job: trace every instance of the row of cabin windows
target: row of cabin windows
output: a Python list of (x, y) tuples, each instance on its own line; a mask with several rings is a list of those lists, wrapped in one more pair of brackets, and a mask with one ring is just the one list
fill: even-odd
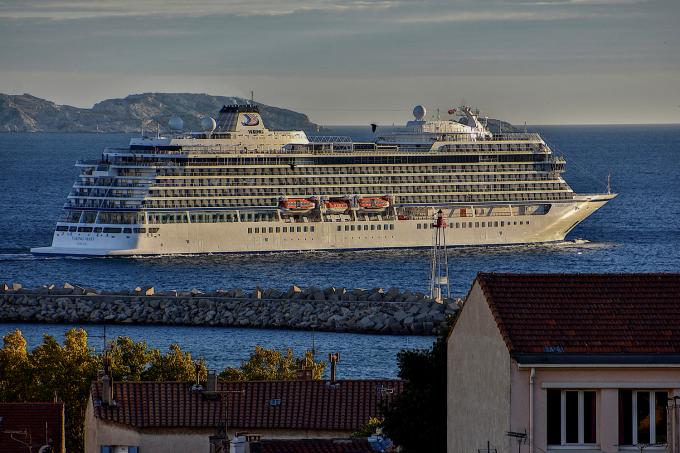
[(155, 173), (154, 169), (147, 169), (123, 168), (119, 168), (118, 171), (118, 176), (125, 177), (146, 177), (153, 176)]
[[(547, 443), (552, 446), (585, 445), (595, 445), (598, 441), (598, 416), (597, 392), (589, 390), (571, 390), (547, 389)], [(631, 446), (667, 444), (667, 409), (668, 393), (664, 391), (636, 390), (623, 389), (618, 391), (618, 406), (619, 446)], [(607, 414), (609, 420), (615, 419)]]
[(248, 228), (248, 234), (259, 234), (276, 233), (313, 232), (315, 231), (315, 226), (285, 226), (283, 227), (262, 227)]
[(390, 230), (394, 230), (395, 227), (394, 224), (372, 224), (370, 225), (367, 224), (363, 225), (344, 225), (344, 229), (342, 225), (337, 225), (337, 231), (353, 231), (372, 231), (379, 230), (377, 231), (386, 230), (384, 231)]
[(330, 166), (373, 165), (383, 166), (402, 165), (419, 165), (476, 164), (482, 162), (517, 163), (544, 162), (552, 162), (549, 154), (522, 153), (516, 154), (477, 154), (437, 155), (417, 153), (405, 153), (397, 155), (384, 154), (380, 155), (371, 154), (312, 156), (248, 155), (236, 157), (191, 157), (187, 159), (178, 159), (174, 158), (158, 159), (150, 158), (139, 161), (120, 162), (120, 165), (140, 166), (176, 167), (185, 168), (235, 166), (263, 166), (270, 167), (284, 165), (292, 166), (305, 165), (315, 168)]
[(82, 177), (82, 174), (80, 179), (73, 186), (100, 186), (108, 188), (126, 187), (139, 187), (143, 188), (154, 182), (154, 178), (153, 177), (146, 180), (142, 180), (122, 178), (100, 177)]
[(501, 143), (487, 144), (482, 142), (478, 142), (473, 144), (450, 144), (444, 145), (439, 148), (439, 151), (477, 152), (482, 151), (521, 151), (542, 152), (547, 150), (546, 145), (535, 143)]
[[(327, 195), (340, 195), (344, 196), (349, 193), (360, 193), (368, 195), (397, 194), (400, 198), (406, 194), (440, 193), (465, 196), (491, 195), (499, 196), (504, 194), (495, 191), (512, 192), (508, 195), (525, 194), (534, 196), (526, 191), (539, 191), (560, 190), (566, 193), (571, 193), (565, 184), (542, 184), (534, 186), (517, 185), (512, 187), (468, 186), (459, 186), (458, 188), (450, 186), (406, 186), (402, 187), (388, 186), (356, 187), (347, 186), (337, 187), (325, 187), (319, 186), (306, 188), (304, 187), (296, 189), (295, 196), (313, 196), (318, 194)], [(154, 194), (151, 196), (174, 198), (170, 200), (147, 200), (147, 202), (160, 202), (165, 201), (192, 202), (201, 203), (209, 201), (214, 197), (247, 196), (279, 197), (282, 189), (274, 188), (234, 189), (203, 189), (188, 191), (172, 190)], [(558, 194), (554, 192), (545, 192), (546, 196)], [(194, 199), (186, 200), (186, 198), (193, 197)], [(80, 200), (75, 200), (77, 205)]]
[[(462, 202), (466, 203), (481, 202), (506, 201), (512, 202), (542, 200), (561, 200), (573, 198), (571, 192), (535, 193), (518, 193), (463, 194), (455, 195), (402, 195), (398, 196), (397, 202), (407, 204), (457, 203)], [(251, 207), (255, 206), (268, 207), (274, 207), (278, 205), (278, 197), (247, 199), (228, 199), (174, 200), (146, 200), (143, 205), (148, 208), (183, 208), (206, 207)], [(338, 190), (336, 195), (345, 195)], [(324, 195), (334, 195), (327, 191)]]
[[(339, 186), (328, 186), (321, 184), (310, 186), (302, 186), (295, 189), (299, 195), (313, 195), (319, 193), (356, 193), (377, 194), (390, 193), (467, 192), (526, 191), (549, 190), (568, 190), (566, 183), (502, 184), (447, 185), (410, 185), (406, 186), (392, 185), (386, 185), (382, 182), (368, 186), (355, 186), (343, 183)], [(257, 195), (277, 195), (281, 193), (281, 188), (276, 186), (263, 187), (213, 188), (208, 187), (192, 189), (173, 189), (155, 188), (150, 191), (150, 197), (201, 197), (238, 195), (242, 196)], [(88, 196), (86, 189), (80, 189), (78, 193), (73, 195)], [(119, 196), (114, 193), (108, 193), (107, 197), (111, 198)], [(129, 195), (119, 195), (124, 198)]]
[[(495, 164), (491, 163), (479, 165), (425, 165), (395, 166), (373, 165), (349, 166), (302, 166), (291, 168), (287, 165), (279, 167), (255, 168), (226, 167), (222, 168), (160, 168), (156, 174), (160, 177), (169, 176), (204, 176), (245, 175), (278, 175), (285, 176), (308, 175), (328, 175), (390, 173), (395, 174), (424, 173), (438, 172), (443, 173), (450, 172), (454, 173), (463, 172), (497, 172), (520, 171), (535, 171), (554, 166), (546, 161), (528, 164), (516, 163)], [(143, 174), (130, 175), (130, 172), (141, 173), (137, 170), (131, 169), (120, 169), (119, 176), (143, 176)]]
[[(213, 223), (236, 222), (238, 221), (238, 216), (236, 213), (226, 212), (218, 212), (214, 213), (193, 213), (189, 214), (190, 223)], [(170, 214), (166, 213), (148, 213), (148, 222), (153, 224), (174, 223), (187, 223), (187, 215), (183, 213)]]
[(132, 189), (120, 189), (98, 188), (82, 188), (76, 187), (71, 191), (71, 195), (76, 196), (105, 197), (117, 197), (121, 198), (140, 197), (147, 193), (146, 188)]
[[(530, 221), (500, 221), (487, 222), (484, 221), (480, 222), (455, 222), (447, 223), (448, 228), (480, 228), (480, 224), (482, 228), (491, 227), (500, 227), (522, 225), (529, 225)], [(435, 228), (433, 224), (427, 223), (417, 224), (417, 229), (431, 229)]]
[(148, 229), (148, 233), (157, 233), (160, 228), (146, 228), (142, 227), (138, 228), (128, 228), (106, 227), (80, 227), (60, 225), (56, 227), (56, 232), (74, 232), (97, 233), (116, 234), (120, 233), (129, 234), (146, 234)]
[(213, 186), (241, 186), (264, 185), (317, 185), (358, 183), (365, 184), (398, 184), (407, 183), (482, 182), (509, 181), (545, 181), (553, 179), (557, 179), (557, 175), (545, 173), (532, 173), (526, 174), (507, 173), (503, 174), (494, 174), (428, 175), (422, 174), (397, 176), (389, 174), (380, 174), (368, 176), (352, 176), (336, 175), (325, 177), (318, 177), (310, 175), (297, 175), (293, 177), (280, 178), (276, 177), (250, 178), (248, 176), (227, 178), (181, 179), (161, 180), (161, 183), (153, 187), (158, 188), (192, 187), (209, 188)]
[(525, 153), (513, 154), (498, 154), (494, 153), (490, 155), (478, 154), (446, 155), (439, 155), (416, 153), (406, 153), (395, 155), (383, 154), (379, 155), (371, 154), (362, 154), (348, 155), (344, 153), (340, 155), (309, 156), (251, 155), (247, 155), (236, 157), (196, 157), (185, 159), (169, 159), (149, 160), (143, 163), (163, 166), (200, 167), (243, 165), (261, 166), (296, 165), (307, 165), (313, 168), (321, 168), (327, 166), (374, 165), (384, 166), (401, 165), (429, 165), (466, 164), (484, 162), (518, 163), (539, 162), (550, 162), (550, 154), (529, 154)]
[(144, 223), (144, 216), (142, 212), (134, 213), (98, 212), (96, 211), (77, 211), (67, 210), (59, 221), (74, 223), (89, 223), (112, 224), (127, 224)]
[[(438, 203), (444, 203), (500, 201), (507, 201), (511, 202), (541, 200), (560, 200), (572, 198), (572, 193), (566, 190), (561, 192), (549, 192), (529, 193), (518, 191), (514, 193), (485, 193), (429, 195), (398, 195), (398, 203), (415, 203), (419, 204)], [(193, 199), (145, 200), (142, 204), (148, 208), (163, 208), (230, 207), (249, 207), (253, 206), (274, 207), (278, 205), (278, 197), (264, 197), (248, 199)], [(66, 203), (71, 207), (77, 208), (124, 209), (137, 209), (141, 206), (139, 201), (96, 200), (70, 199)], [(321, 195), (331, 195), (344, 196), (347, 192), (342, 188), (326, 189)], [(391, 193), (388, 191), (382, 191), (374, 190), (369, 193), (378, 194)]]

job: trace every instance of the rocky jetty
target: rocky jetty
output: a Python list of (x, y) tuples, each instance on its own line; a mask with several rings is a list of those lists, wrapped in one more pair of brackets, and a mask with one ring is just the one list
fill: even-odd
[(255, 327), (263, 328), (308, 329), (325, 331), (412, 335), (434, 335), (447, 327), (447, 319), (458, 312), (460, 300), (446, 300), (440, 304), (418, 292), (402, 291), (396, 288), (387, 289), (303, 288), (293, 285), (287, 290), (257, 288), (251, 292), (235, 289), (206, 292), (196, 289), (189, 291), (156, 292), (153, 287), (139, 287), (129, 291), (103, 291), (67, 283), (60, 287), (48, 284), (38, 288), (23, 288), (21, 284), (3, 284), (0, 288), (0, 322), (140, 324)]

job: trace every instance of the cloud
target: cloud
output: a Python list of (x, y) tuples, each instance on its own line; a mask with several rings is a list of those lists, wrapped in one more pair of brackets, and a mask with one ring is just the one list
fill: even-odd
[(573, 5), (577, 6), (580, 5), (584, 6), (586, 5), (603, 6), (612, 5), (610, 6), (623, 5), (633, 5), (646, 3), (650, 0), (522, 0), (516, 4), (535, 6), (550, 6)]
[(60, 20), (136, 16), (199, 17), (215, 15), (266, 16), (286, 15), (308, 11), (328, 11), (377, 10), (389, 8), (398, 4), (399, 0), (242, 0), (190, 0), (103, 0), (95, 2), (91, 0), (4, 0), (0, 5), (0, 17), (18, 19), (34, 18)]
[(553, 21), (575, 19), (587, 17), (593, 17), (593, 13), (586, 14), (578, 11), (555, 11), (551, 10), (533, 11), (458, 11), (442, 12), (423, 14), (417, 14), (401, 17), (393, 20), (400, 23), (420, 23), (473, 22), (522, 21)]

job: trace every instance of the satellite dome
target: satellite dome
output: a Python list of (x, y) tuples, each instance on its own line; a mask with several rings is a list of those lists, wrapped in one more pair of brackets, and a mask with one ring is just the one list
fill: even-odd
[(169, 120), (168, 125), (171, 130), (182, 130), (184, 127), (184, 123), (182, 119), (178, 116), (174, 116)]
[(211, 132), (215, 130), (216, 126), (216, 120), (211, 117), (204, 117), (201, 121), (200, 125), (201, 125), (202, 130), (206, 132)]
[(413, 110), (413, 114), (416, 119), (416, 120), (420, 121), (424, 118), (426, 114), (426, 110), (424, 106), (420, 105), (416, 105)]

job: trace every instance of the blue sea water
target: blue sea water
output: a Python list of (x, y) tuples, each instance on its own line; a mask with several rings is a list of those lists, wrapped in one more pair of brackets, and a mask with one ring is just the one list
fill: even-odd
[[(42, 258), (30, 256), (29, 247), (49, 245), (56, 219), (78, 171), (73, 166), (76, 160), (98, 158), (104, 146), (125, 146), (131, 136), (120, 134), (0, 134), (0, 281), (18, 281), (27, 286), (68, 281), (105, 289), (129, 288), (149, 283), (159, 289), (278, 287), (282, 289), (294, 284), (305, 286), (390, 287), (423, 291), (427, 286), (429, 256), (426, 250), (288, 253), (261, 255), (227, 255), (142, 258)], [(612, 174), (612, 189), (620, 195), (572, 231), (566, 241), (559, 244), (513, 247), (450, 249), (450, 270), (454, 294), (464, 296), (476, 272), (677, 272), (680, 264), (680, 125), (649, 126), (548, 126), (534, 127), (567, 162), (566, 179), (577, 192), (605, 192), (608, 172)], [(295, 344), (308, 349), (309, 333), (237, 329), (144, 327), (112, 327), (110, 331), (155, 341), (157, 347), (172, 339), (191, 346), (192, 352), (210, 357), (215, 362), (243, 359), (254, 344), (282, 345)], [(428, 346), (431, 338), (382, 337), (347, 334), (317, 334), (317, 339), (328, 337), (328, 349), (347, 347), (346, 353), (357, 360), (352, 376), (390, 376), (395, 374), (394, 353), (403, 346)], [(23, 325), (23, 329), (33, 345), (44, 331), (60, 334), (66, 327)], [(368, 136), (365, 128), (339, 128), (334, 132), (361, 138)], [(0, 325), (0, 335), (13, 329), (15, 325)]]

